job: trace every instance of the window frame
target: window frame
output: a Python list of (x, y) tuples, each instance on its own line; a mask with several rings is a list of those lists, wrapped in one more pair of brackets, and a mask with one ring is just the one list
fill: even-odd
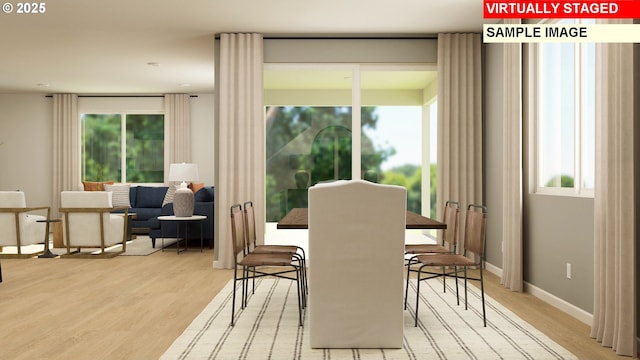
[[(332, 97), (332, 106), (349, 106), (352, 111), (352, 128), (359, 131), (352, 131), (352, 179), (363, 179), (361, 165), (362, 157), (362, 132), (361, 117), (362, 97), (361, 80), (362, 74), (371, 71), (382, 71), (386, 72), (401, 71), (437, 71), (437, 64), (425, 63), (414, 63), (410, 64), (392, 63), (369, 64), (357, 63), (264, 63), (264, 71), (295, 71), (300, 70), (349, 72), (351, 77), (350, 89), (344, 89), (345, 93), (350, 93), (350, 103), (339, 101)], [(429, 131), (429, 121), (437, 122), (437, 118), (432, 118), (427, 114), (432, 104), (437, 101), (437, 92), (426, 101), (423, 97), (420, 102), (409, 106), (422, 106), (422, 148), (427, 151), (422, 153), (422, 169), (423, 173), (422, 180), (423, 191), (422, 196), (422, 208), (428, 215), (430, 211), (430, 193), (424, 191), (425, 180), (430, 187), (428, 175), (430, 170), (430, 161), (429, 150), (431, 146), (431, 135)], [(292, 101), (283, 101), (279, 96), (273, 97), (265, 95), (265, 108), (272, 106), (287, 106), (310, 105), (297, 97)], [(324, 100), (312, 105), (323, 106), (328, 105)], [(381, 106), (399, 105), (392, 102)]]
[[(88, 114), (103, 115), (107, 114), (120, 115), (121, 119), (121, 169), (120, 179), (116, 179), (116, 182), (130, 184), (134, 186), (138, 185), (151, 186), (163, 186), (165, 182), (151, 182), (147, 183), (129, 182), (126, 179), (126, 157), (127, 153), (126, 142), (126, 123), (127, 115), (163, 115), (164, 139), (164, 146), (163, 151), (165, 155), (163, 167), (163, 172), (167, 171), (168, 164), (166, 154), (167, 128), (163, 97), (89, 97), (79, 99), (78, 108), (78, 122), (81, 123), (83, 115)], [(80, 148), (79, 155), (80, 172), (79, 177), (82, 182), (84, 175), (84, 169), (82, 163), (82, 148)], [(80, 144), (82, 144), (82, 133), (80, 133)], [(166, 179), (166, 173), (162, 176)]]
[[(532, 175), (532, 187), (531, 192), (535, 194), (580, 197), (594, 197), (594, 188), (583, 187), (583, 134), (583, 106), (585, 98), (583, 88), (583, 43), (573, 43), (574, 49), (574, 105), (574, 124), (573, 137), (574, 159), (573, 169), (574, 187), (552, 187), (542, 186), (539, 179), (541, 162), (540, 148), (541, 144), (540, 123), (540, 102), (539, 93), (541, 81), (540, 76), (540, 43), (530, 43), (528, 47), (528, 57), (529, 89), (530, 93), (529, 98), (531, 102), (530, 112), (532, 127)], [(547, 21), (541, 21), (547, 23), (553, 23), (560, 22), (560, 20)]]

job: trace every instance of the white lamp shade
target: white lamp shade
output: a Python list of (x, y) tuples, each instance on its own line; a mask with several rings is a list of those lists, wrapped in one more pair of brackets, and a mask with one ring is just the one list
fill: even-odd
[(170, 164), (168, 179), (170, 181), (191, 182), (198, 181), (199, 177), (197, 164), (189, 163), (176, 163), (174, 164)]

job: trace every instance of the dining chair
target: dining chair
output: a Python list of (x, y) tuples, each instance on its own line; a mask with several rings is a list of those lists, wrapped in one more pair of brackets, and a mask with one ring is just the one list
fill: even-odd
[(402, 348), (404, 317), (403, 306), (404, 251), (406, 224), (406, 187), (378, 184), (358, 179), (315, 184), (309, 190), (308, 226), (309, 230), (309, 291), (309, 343), (312, 348)]
[(447, 201), (444, 208), (443, 221), (448, 227), (442, 231), (442, 244), (425, 243), (423, 244), (405, 244), (405, 254), (413, 254), (411, 255), (429, 253), (455, 253), (456, 251), (458, 236), (459, 210), (459, 203), (454, 201)]
[(302, 284), (304, 285), (303, 300), (303, 304), (306, 304), (306, 294), (308, 291), (308, 287), (306, 279), (306, 255), (304, 250), (302, 247), (290, 245), (275, 245), (277, 244), (261, 245), (257, 245), (257, 237), (255, 217), (255, 213), (252, 201), (246, 201), (243, 205), (246, 236), (246, 241), (247, 253), (264, 254), (274, 254), (283, 253), (292, 255), (299, 264), (302, 270)]
[[(454, 201), (449, 200), (445, 204), (443, 217), (443, 221), (446, 225), (446, 229), (442, 231), (442, 243), (408, 244), (405, 245), (405, 255), (407, 270), (406, 282), (410, 281), (409, 280), (410, 273), (415, 271), (412, 266), (418, 264), (417, 255), (421, 254), (436, 253), (444, 254), (449, 253), (455, 254), (457, 250), (459, 226), (459, 203)], [(452, 271), (447, 272), (447, 268), (443, 267), (440, 272), (427, 272), (434, 277), (443, 276), (443, 291), (446, 292), (446, 277), (454, 275)], [(405, 301), (404, 308), (407, 308), (406, 300), (407, 296), (408, 286), (406, 286), (405, 295)]]
[[(297, 289), (299, 326), (303, 326), (302, 312), (303, 308), (302, 301), (302, 283), (301, 285), (302, 272), (300, 264), (296, 264), (296, 260), (293, 255), (286, 253), (247, 253), (244, 215), (241, 204), (235, 204), (230, 207), (231, 223), (232, 243), (234, 258), (234, 279), (232, 301), (231, 327), (235, 324), (235, 309), (237, 282), (242, 281), (241, 306), (242, 309), (246, 308), (248, 296), (247, 285), (248, 280), (266, 276), (271, 276), (296, 281)], [(241, 269), (241, 276), (238, 278), (238, 270)], [(286, 275), (291, 273), (295, 273), (295, 277)], [(268, 269), (257, 269), (260, 267), (268, 267)], [(272, 270), (274, 269), (281, 268), (281, 270)]]
[[(459, 305), (458, 275), (459, 273), (458, 268), (463, 268), (464, 285), (465, 289), (465, 309), (468, 309), (467, 294), (467, 281), (472, 280), (479, 281), (481, 293), (484, 326), (486, 327), (486, 317), (483, 273), (485, 248), (486, 228), (486, 207), (481, 205), (470, 204), (467, 208), (464, 233), (463, 254), (422, 254), (416, 256), (416, 261), (420, 266), (417, 272), (416, 303), (415, 308), (415, 327), (418, 323), (418, 310), (420, 295), (420, 282), (434, 277), (430, 275), (423, 278), (421, 274), (425, 273), (425, 268), (434, 267), (453, 267), (454, 269), (452, 273), (455, 278), (456, 286), (456, 296)], [(479, 277), (475, 278), (468, 277), (468, 270), (471, 266), (479, 270)], [(407, 280), (405, 294), (407, 294), (409, 283)]]

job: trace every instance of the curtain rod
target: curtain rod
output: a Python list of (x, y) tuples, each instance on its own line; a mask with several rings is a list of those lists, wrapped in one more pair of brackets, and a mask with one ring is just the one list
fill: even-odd
[[(163, 95), (78, 95), (79, 99), (80, 97), (87, 98), (161, 98), (165, 96)], [(199, 96), (197, 95), (188, 95), (192, 98), (196, 98)], [(47, 95), (44, 97), (50, 98), (54, 97), (53, 96), (53, 95)]]
[[(303, 36), (299, 37), (293, 36), (284, 36), (270, 35), (272, 36), (265, 35), (262, 40), (437, 40), (438, 36), (437, 35), (403, 36), (392, 37), (376, 36), (368, 37), (348, 36), (344, 37), (336, 36), (321, 36), (317, 37), (313, 36)], [(214, 39), (220, 39), (220, 34), (216, 34)]]

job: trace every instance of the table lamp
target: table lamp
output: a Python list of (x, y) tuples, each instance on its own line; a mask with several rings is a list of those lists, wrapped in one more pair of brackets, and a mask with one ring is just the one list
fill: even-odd
[(198, 169), (196, 164), (186, 163), (178, 163), (170, 165), (168, 180), (171, 181), (182, 182), (176, 189), (173, 200), (174, 215), (178, 217), (190, 217), (193, 215), (194, 207), (194, 195), (191, 189), (187, 188), (187, 181), (191, 182), (198, 181), (199, 179)]

